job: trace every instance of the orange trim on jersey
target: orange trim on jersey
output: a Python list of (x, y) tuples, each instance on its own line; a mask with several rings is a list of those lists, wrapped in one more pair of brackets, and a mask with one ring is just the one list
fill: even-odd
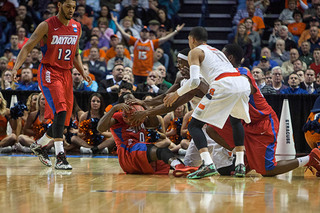
[(224, 73), (220, 74), (216, 79), (215, 77), (215, 80), (219, 80), (223, 78), (228, 77), (240, 76), (240, 73), (239, 72), (236, 72), (232, 73)]
[(200, 103), (198, 106), (200, 109), (204, 110), (205, 107), (206, 106)]

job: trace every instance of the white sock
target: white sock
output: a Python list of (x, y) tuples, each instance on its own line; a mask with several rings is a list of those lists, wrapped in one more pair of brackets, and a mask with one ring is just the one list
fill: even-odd
[(57, 155), (61, 152), (64, 152), (63, 143), (62, 141), (56, 141), (54, 142), (55, 150), (56, 155)]
[(182, 163), (178, 160), (176, 159), (174, 159), (171, 163), (170, 165), (173, 169), (174, 168), (178, 165)]
[(309, 162), (310, 158), (309, 156), (303, 156), (305, 157), (301, 157), (297, 158), (299, 164), (299, 168), (300, 167), (304, 166)]
[(244, 151), (239, 151), (241, 152), (236, 152), (236, 157), (235, 166), (237, 166), (239, 164), (244, 164)]
[(213, 163), (211, 156), (209, 152), (203, 152), (201, 153), (200, 154), (201, 158), (204, 162), (204, 165), (209, 165)]
[(45, 146), (53, 139), (51, 138), (45, 133), (37, 142), (37, 144), (40, 144), (41, 146)]

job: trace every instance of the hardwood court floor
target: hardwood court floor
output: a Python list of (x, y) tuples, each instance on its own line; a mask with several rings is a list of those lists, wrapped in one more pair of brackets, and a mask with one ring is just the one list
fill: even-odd
[(163, 213), (180, 212), (184, 213), (191, 212), (275, 212), (320, 212), (320, 178), (312, 177), (305, 178), (301, 168), (281, 176), (269, 178), (265, 178), (257, 176), (240, 179), (231, 177), (214, 177), (198, 180), (189, 180), (185, 178), (175, 178), (172, 174), (168, 176), (144, 175), (127, 175), (123, 173), (116, 158), (68, 157), (69, 161), (73, 167), (73, 171), (58, 171), (53, 168), (48, 168), (42, 165), (36, 157), (16, 157), (10, 156), (0, 156), (0, 212), (21, 212), (25, 213), (38, 212), (55, 212), (59, 213), (82, 212), (117, 212), (121, 213), (132, 212)]

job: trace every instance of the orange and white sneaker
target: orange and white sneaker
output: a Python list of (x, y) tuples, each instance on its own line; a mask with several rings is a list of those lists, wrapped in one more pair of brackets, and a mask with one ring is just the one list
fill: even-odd
[(314, 150), (313, 148), (309, 155), (310, 159), (307, 165), (306, 165), (307, 167), (310, 166), (314, 167), (317, 171), (316, 176), (319, 177), (320, 177), (320, 150), (318, 148), (314, 148)]
[(187, 175), (192, 173), (198, 170), (198, 167), (194, 167), (186, 166), (183, 164), (180, 164), (176, 165), (174, 170), (173, 173), (174, 176), (177, 177), (187, 176)]

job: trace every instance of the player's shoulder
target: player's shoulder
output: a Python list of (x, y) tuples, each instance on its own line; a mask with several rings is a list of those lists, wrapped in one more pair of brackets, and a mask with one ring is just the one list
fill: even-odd
[(73, 27), (75, 26), (73, 25), (78, 25), (76, 26), (81, 27), (81, 23), (76, 21), (77, 20), (71, 19), (70, 22)]

